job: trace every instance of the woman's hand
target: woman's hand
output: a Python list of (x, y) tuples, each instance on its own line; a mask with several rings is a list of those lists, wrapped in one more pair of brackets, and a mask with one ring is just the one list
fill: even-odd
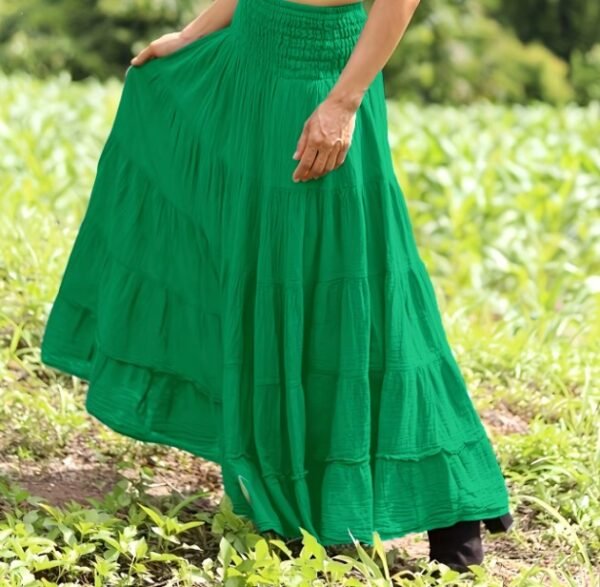
[(320, 177), (338, 167), (344, 162), (351, 143), (355, 126), (357, 106), (333, 99), (326, 98), (316, 109), (306, 121), (301, 134), (293, 158), (300, 161), (293, 174), (293, 181), (305, 181)]
[(175, 32), (167, 33), (152, 42), (143, 49), (129, 62), (133, 65), (141, 65), (148, 60), (168, 55), (176, 51), (194, 40), (194, 39), (183, 35), (180, 30)]
[[(325, 100), (305, 123), (294, 158), (302, 160), (293, 173), (294, 182), (319, 177), (343, 163), (354, 130), (355, 116), (358, 105), (387, 62), (401, 39), (420, 0), (375, 0), (368, 12), (368, 18), (346, 64), (341, 72), (337, 81)], [(381, 75), (378, 84), (383, 80)]]

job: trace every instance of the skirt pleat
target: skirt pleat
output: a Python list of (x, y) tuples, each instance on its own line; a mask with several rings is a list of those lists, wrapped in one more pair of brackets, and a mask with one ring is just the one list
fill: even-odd
[(361, 2), (326, 8), (283, 0), (239, 0), (231, 25), (197, 39), (176, 52), (128, 69), (114, 122), (100, 156), (89, 203), (66, 266), (42, 339), (42, 362), (89, 381), (86, 410), (115, 431), (142, 440), (178, 447), (222, 465), (224, 489), (238, 514), (250, 517), (260, 529), (298, 538), (303, 527), (325, 545), (347, 543), (353, 537), (372, 545), (375, 530), (384, 540), (465, 520), (497, 517), (509, 511), (508, 492), (500, 467), (449, 345), (428, 272), (419, 255), (403, 193), (395, 176), (387, 136), (387, 118), (381, 71), (375, 78), (358, 109), (352, 143), (345, 164), (319, 179), (295, 183), (291, 176), (298, 163), (292, 156), (305, 121), (332, 88), (368, 16)]

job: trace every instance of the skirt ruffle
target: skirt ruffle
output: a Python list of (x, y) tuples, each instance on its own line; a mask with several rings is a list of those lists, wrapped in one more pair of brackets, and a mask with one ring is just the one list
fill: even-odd
[[(296, 184), (290, 179), (297, 162), (291, 158), (304, 122), (336, 82), (333, 73), (366, 18), (362, 4), (345, 5), (337, 11), (280, 0), (240, 0), (231, 25), (205, 36), (170, 55), (128, 70), (113, 126), (102, 151), (90, 200), (47, 322), (42, 345), (42, 362), (89, 381), (86, 403), (89, 412), (114, 430), (133, 438), (175, 446), (222, 465), (224, 487), (238, 514), (251, 517), (260, 530), (273, 529), (288, 537), (300, 537), (299, 526), (313, 533), (322, 544), (347, 543), (351, 536), (370, 544), (376, 530), (384, 540), (465, 520), (497, 517), (509, 511), (507, 488), (497, 460), (448, 343), (430, 278), (417, 250), (404, 197), (393, 171), (381, 74), (374, 79), (358, 111), (353, 142), (344, 165), (320, 179)], [(276, 51), (280, 40), (295, 40), (301, 24), (310, 38), (339, 50), (315, 63), (304, 45), (291, 43), (269, 63), (261, 58), (266, 50)]]

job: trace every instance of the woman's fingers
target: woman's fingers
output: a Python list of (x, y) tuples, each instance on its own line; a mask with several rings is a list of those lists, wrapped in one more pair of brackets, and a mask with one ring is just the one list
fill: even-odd
[(131, 60), (131, 65), (140, 65), (149, 60), (171, 54), (190, 42), (190, 40), (184, 38), (181, 31), (176, 31), (164, 34), (151, 42)]
[(132, 58), (131, 63), (134, 65), (140, 65), (150, 59), (154, 58), (155, 56), (153, 48), (151, 45), (147, 45), (136, 57)]
[(331, 151), (328, 158), (327, 163), (325, 167), (325, 174), (335, 169), (338, 165), (337, 161), (340, 153), (343, 149), (342, 142), (340, 141), (335, 144), (335, 146)]
[(308, 179), (308, 175), (317, 155), (318, 151), (317, 147), (311, 143), (310, 138), (303, 153), (299, 164), (294, 172), (293, 177), (294, 181), (303, 181)]
[(293, 173), (293, 181), (304, 181), (318, 178), (338, 167), (344, 162), (351, 143), (355, 125), (356, 111), (349, 113), (346, 109), (341, 109), (337, 103), (325, 100), (311, 115), (304, 124), (293, 158), (301, 160)]
[(339, 144), (336, 144), (334, 148), (330, 152), (322, 172), (317, 177), (323, 177), (323, 175), (326, 175), (332, 171), (337, 167), (336, 163), (341, 147)]
[(319, 149), (316, 157), (313, 164), (309, 170), (309, 177), (314, 178), (318, 177), (324, 173), (326, 166), (328, 160), (332, 149), (327, 150), (323, 150)]
[(325, 172), (332, 149), (340, 142), (337, 139), (332, 145), (319, 133), (316, 138), (313, 131), (313, 127), (309, 121), (306, 123), (299, 141), (299, 147), (296, 153), (300, 153), (300, 162), (293, 175), (294, 181), (304, 181), (316, 178)]
[(316, 179), (321, 177), (332, 171), (335, 167), (337, 156), (340, 149), (341, 148), (339, 143), (336, 143), (327, 156), (323, 156), (323, 164), (318, 166), (318, 156), (311, 170), (311, 177)]
[(305, 123), (299, 140), (297, 146), (295, 153), (293, 154), (293, 158), (299, 160), (302, 156), (307, 143), (308, 135), (308, 125), (309, 124)]
[(343, 145), (336, 154), (335, 167), (336, 168), (342, 165), (345, 160), (347, 153), (349, 149), (349, 145)]
[(336, 142), (333, 146), (326, 146), (322, 144), (318, 147), (309, 142), (305, 152), (309, 152), (307, 156), (302, 158), (301, 162), (294, 174), (300, 181), (319, 178), (340, 166), (343, 162), (348, 149), (343, 144), (341, 140)]

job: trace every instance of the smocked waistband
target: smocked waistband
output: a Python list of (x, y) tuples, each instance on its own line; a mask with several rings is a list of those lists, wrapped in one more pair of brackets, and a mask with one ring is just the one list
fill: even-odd
[(239, 0), (231, 24), (239, 48), (248, 59), (264, 68), (285, 76), (308, 78), (336, 77), (340, 73), (348, 59), (367, 19), (367, 13), (362, 1), (332, 6), (320, 6), (284, 0)]

